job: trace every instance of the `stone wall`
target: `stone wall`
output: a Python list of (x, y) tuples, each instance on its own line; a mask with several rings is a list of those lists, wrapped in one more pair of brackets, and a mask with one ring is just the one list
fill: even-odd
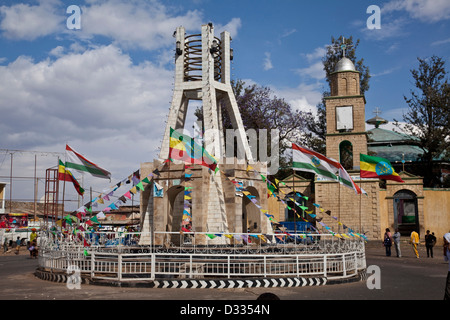
[(331, 215), (324, 214), (320, 209), (315, 209), (318, 216), (323, 218), (322, 222), (330, 227), (335, 232), (345, 232), (343, 225), (347, 226), (359, 233), (364, 233), (369, 240), (380, 239), (380, 215), (378, 206), (379, 204), (379, 185), (378, 180), (360, 180), (354, 179), (355, 183), (367, 192), (367, 195), (358, 195), (351, 189), (332, 181), (316, 181), (315, 186), (315, 194), (316, 202), (322, 206), (325, 210), (331, 210)]
[[(255, 196), (262, 210), (267, 210), (267, 186), (259, 174), (246, 170), (247, 164), (228, 163), (220, 164), (220, 172), (215, 173), (203, 166), (197, 165), (189, 165), (189, 174), (193, 174), (186, 182), (184, 178), (185, 172), (184, 164), (167, 163), (163, 168), (160, 161), (156, 161), (141, 164), (141, 175), (146, 176), (157, 168), (159, 168), (160, 175), (153, 180), (163, 188), (163, 197), (153, 197), (153, 185), (149, 184), (141, 195), (142, 231), (179, 232), (183, 206), (182, 196), (185, 186), (191, 186), (192, 210), (192, 231), (197, 232), (224, 233), (246, 233), (248, 228), (253, 232), (271, 233), (271, 225), (268, 219), (255, 205), (244, 197), (236, 196), (235, 186), (229, 179), (235, 179), (242, 182), (244, 187), (248, 189), (251, 194)], [(266, 172), (266, 164), (258, 163), (251, 166), (259, 172)], [(156, 237), (154, 242), (162, 244), (164, 239)], [(148, 243), (150, 238), (144, 241)]]
[[(367, 179), (361, 180), (354, 178), (355, 183), (366, 191), (368, 195), (357, 195), (351, 190), (334, 182), (324, 181), (315, 181), (315, 194), (311, 194), (312, 182), (308, 180), (295, 178), (296, 189), (311, 198), (306, 204), (310, 209), (314, 208), (318, 218), (323, 217), (323, 222), (332, 228), (333, 232), (345, 232), (343, 228), (332, 216), (336, 217), (341, 222), (359, 232), (365, 232), (369, 240), (381, 240), (387, 227), (394, 233), (394, 210), (393, 195), (400, 190), (410, 190), (417, 195), (420, 235), (422, 243), (427, 229), (434, 233), (438, 241), (437, 246), (443, 245), (442, 237), (445, 233), (450, 232), (450, 189), (423, 189), (420, 177), (415, 177), (405, 173), (400, 173), (405, 183), (387, 182), (387, 189), (380, 189), (378, 179)], [(273, 215), (276, 221), (285, 221), (285, 205), (272, 196), (268, 201), (269, 213)], [(331, 210), (331, 215), (329, 216), (312, 205), (313, 201), (326, 210)], [(318, 223), (317, 228), (326, 232)], [(283, 193), (279, 192), (280, 197), (283, 197)], [(290, 178), (283, 181), (293, 180)]]

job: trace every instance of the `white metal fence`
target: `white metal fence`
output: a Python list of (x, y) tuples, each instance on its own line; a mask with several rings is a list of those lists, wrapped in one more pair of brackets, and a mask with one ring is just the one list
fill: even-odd
[[(195, 241), (183, 242), (178, 247), (170, 243), (159, 246), (139, 246), (137, 241), (142, 234), (104, 234), (98, 233), (93, 238), (86, 234), (82, 239), (90, 238), (90, 247), (85, 247), (80, 239), (76, 240), (72, 237), (56, 236), (51, 235), (42, 237), (39, 258), (40, 269), (64, 272), (76, 266), (84, 276), (94, 280), (98, 279), (125, 282), (153, 280), (160, 278), (188, 279), (203, 278), (293, 277), (320, 276), (330, 279), (337, 279), (353, 277), (366, 268), (364, 241), (357, 238), (341, 239), (328, 235), (299, 235), (285, 241), (278, 241), (284, 237), (269, 239), (268, 235), (263, 236), (268, 242), (258, 241), (245, 243), (232, 241), (225, 244), (209, 243), (197, 245)], [(176, 233), (161, 233), (161, 235), (169, 238), (187, 236)]]

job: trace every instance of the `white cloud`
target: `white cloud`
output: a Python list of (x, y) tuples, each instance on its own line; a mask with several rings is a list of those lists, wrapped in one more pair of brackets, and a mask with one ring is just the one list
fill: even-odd
[(109, 1), (94, 1), (88, 6), (82, 6), (82, 25), (81, 32), (83, 36), (92, 36), (99, 35), (108, 37), (119, 43), (121, 47), (140, 48), (151, 50), (163, 47), (171, 44), (173, 39), (167, 36), (172, 34), (176, 27), (182, 25), (188, 30), (198, 29), (201, 22), (201, 13), (198, 11), (188, 11), (182, 15), (176, 15), (171, 12), (161, 3), (157, 1), (151, 1), (147, 2), (139, 1), (128, 1), (113, 0)]
[(290, 35), (295, 33), (298, 31), (295, 29), (291, 29), (285, 32), (281, 35), (281, 38), (284, 38), (290, 36)]
[(418, 19), (425, 22), (435, 22), (443, 20), (450, 19), (450, 2), (447, 0), (394, 0), (387, 3), (383, 6), (381, 10), (381, 14), (388, 13), (394, 11), (404, 11), (408, 13), (412, 18)]
[[(0, 7), (0, 14), (1, 20), (0, 29), (7, 38), (18, 40), (34, 40), (40, 37), (53, 34), (62, 35), (73, 38), (88, 40), (96, 36), (103, 36), (109, 38), (118, 46), (122, 48), (138, 48), (150, 50), (157, 49), (171, 45), (173, 40), (170, 36), (177, 27), (182, 25), (188, 30), (198, 30), (202, 22), (202, 12), (190, 10), (181, 14), (176, 14), (172, 8), (168, 8), (162, 2), (154, 0), (145, 2), (136, 0), (130, 1), (117, 0), (99, 1), (86, 1), (86, 5), (81, 6), (81, 30), (68, 30), (65, 23), (69, 15), (65, 13), (65, 8), (59, 0), (47, 1), (42, 0), (37, 5), (21, 4)], [(240, 25), (240, 19), (234, 18), (226, 25), (235, 35)]]
[(242, 27), (242, 23), (240, 18), (232, 18), (230, 22), (223, 26), (219, 24), (214, 26), (215, 30), (216, 28), (215, 35), (217, 36), (224, 31), (228, 31), (229, 32), (232, 39), (238, 36), (238, 30)]
[(433, 46), (437, 45), (441, 45), (445, 44), (450, 43), (450, 38), (447, 38), (447, 39), (436, 41), (430, 44)]
[[(381, 28), (370, 30), (365, 25), (360, 29), (369, 39), (382, 41), (383, 40), (407, 36), (409, 33), (408, 28), (408, 24), (414, 23), (415, 20), (428, 23), (432, 23), (444, 20), (450, 19), (450, 1), (446, 0), (393, 0), (384, 4), (381, 9)], [(435, 44), (440, 44), (439, 42)]]
[(66, 18), (65, 16), (57, 13), (57, 3), (54, 1), (42, 1), (38, 5), (20, 4), (16, 4), (9, 7), (5, 6), (0, 6), (0, 15), (1, 19), (0, 26), (4, 36), (11, 39), (20, 40), (31, 40), (54, 33), (63, 31), (64, 27), (63, 22)]
[(59, 57), (63, 56), (64, 50), (65, 50), (63, 46), (58, 46), (54, 48), (50, 51), (49, 55), (50, 53), (50, 55), (55, 57)]
[(317, 83), (313, 84), (309, 84), (301, 83), (297, 87), (289, 88), (272, 88), (277, 96), (282, 97), (291, 105), (294, 110), (300, 110), (306, 112), (311, 112), (315, 115), (317, 111), (316, 105), (320, 102), (322, 97), (322, 93), (320, 90), (321, 85)]
[(306, 59), (310, 62), (315, 60), (317, 59), (321, 59), (326, 55), (326, 51), (325, 47), (316, 47), (313, 52), (305, 54)]
[(269, 52), (265, 52), (264, 66), (264, 70), (269, 70), (273, 68), (273, 65), (271, 59), (271, 54)]
[(323, 65), (322, 61), (319, 61), (305, 68), (303, 68), (296, 70), (297, 73), (303, 76), (307, 76), (317, 80), (320, 80), (325, 79), (326, 74), (323, 68)]
[(399, 67), (394, 67), (392, 68), (391, 68), (384, 70), (380, 72), (378, 72), (371, 74), (371, 77), (375, 77), (382, 76), (390, 74), (399, 69), (401, 68)]
[(312, 53), (303, 53), (302, 56), (306, 58), (306, 59), (309, 64), (306, 68), (295, 69), (294, 72), (302, 76), (302, 77), (311, 78), (315, 80), (320, 80), (325, 79), (326, 74), (323, 68), (323, 64), (322, 59), (326, 54), (326, 49), (323, 45), (323, 47), (318, 47), (314, 49)]
[(156, 150), (160, 145), (160, 139), (163, 134), (164, 124), (171, 98), (172, 71), (161, 68), (149, 62), (133, 65), (129, 56), (113, 45), (92, 48), (82, 53), (69, 53), (60, 57), (53, 61), (49, 59), (35, 63), (31, 58), (22, 56), (6, 66), (0, 66), (0, 110), (2, 117), (0, 132), (3, 147), (14, 146), (14, 149), (64, 150), (64, 144), (68, 142), (79, 151), (88, 154), (119, 178), (129, 170), (138, 168), (141, 161), (150, 161), (157, 155)]
[(366, 27), (362, 28), (361, 31), (363, 33), (367, 36), (368, 39), (377, 40), (379, 41), (397, 37), (404, 36), (408, 34), (406, 27), (409, 21), (409, 20), (403, 17), (397, 17), (393, 18), (392, 16), (384, 15), (382, 14), (382, 20), (380, 29), (369, 29)]

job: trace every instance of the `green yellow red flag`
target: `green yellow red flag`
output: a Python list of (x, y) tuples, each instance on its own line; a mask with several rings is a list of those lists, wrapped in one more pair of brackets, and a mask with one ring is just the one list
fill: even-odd
[(387, 180), (391, 180), (399, 182), (405, 182), (401, 178), (395, 171), (391, 164), (387, 159), (379, 157), (366, 155), (364, 154), (360, 154), (360, 174), (361, 178), (378, 178)]

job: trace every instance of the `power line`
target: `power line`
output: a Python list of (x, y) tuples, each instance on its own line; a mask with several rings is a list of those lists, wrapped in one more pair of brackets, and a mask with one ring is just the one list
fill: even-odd
[(59, 152), (41, 151), (24, 150), (10, 149), (0, 149), (0, 152), (11, 153), (31, 153), (37, 155), (45, 156), (50, 155), (56, 156), (65, 155), (65, 153), (63, 152)]

